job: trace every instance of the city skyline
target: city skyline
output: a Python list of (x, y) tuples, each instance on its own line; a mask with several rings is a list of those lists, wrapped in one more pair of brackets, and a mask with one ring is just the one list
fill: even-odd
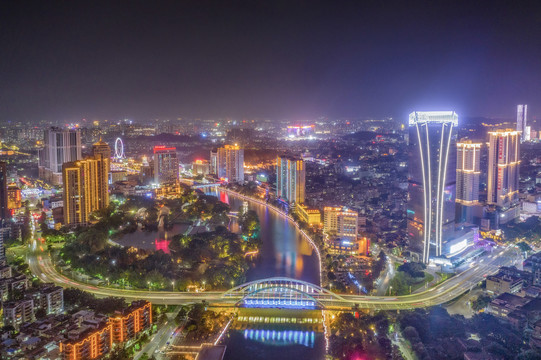
[(68, 4), (51, 7), (41, 4), (26, 7), (18, 3), (2, 4), (1, 19), (7, 30), (0, 41), (7, 55), (0, 59), (0, 74), (4, 80), (0, 92), (5, 104), (0, 111), (0, 121), (31, 121), (44, 120), (73, 121), (84, 118), (119, 119), (126, 118), (147, 119), (186, 116), (198, 117), (273, 118), (309, 119), (321, 116), (338, 117), (404, 117), (415, 109), (453, 109), (462, 116), (514, 118), (511, 108), (517, 104), (530, 104), (531, 118), (539, 117), (541, 90), (536, 80), (541, 74), (536, 62), (541, 53), (535, 41), (522, 43), (517, 39), (538, 39), (539, 10), (538, 6), (491, 3), (488, 7), (480, 3), (412, 5), (344, 2), (342, 6), (332, 7), (326, 2), (297, 3), (277, 2), (263, 4), (245, 3), (225, 4), (205, 2), (196, 5), (166, 2), (157, 7), (142, 3)]

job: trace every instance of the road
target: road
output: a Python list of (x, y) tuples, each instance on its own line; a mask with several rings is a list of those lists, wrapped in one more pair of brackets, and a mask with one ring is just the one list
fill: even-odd
[[(448, 302), (472, 288), (487, 276), (498, 271), (499, 267), (514, 264), (517, 260), (517, 250), (511, 247), (503, 249), (498, 249), (489, 257), (485, 257), (465, 271), (438, 285), (420, 293), (402, 296), (372, 296), (342, 295), (343, 300), (327, 301), (324, 306), (335, 309), (345, 309), (350, 308), (356, 304), (361, 308), (379, 310), (406, 309), (432, 306)], [(129, 300), (144, 299), (157, 304), (183, 304), (197, 302), (204, 300), (210, 303), (233, 304), (241, 299), (232, 298), (224, 299), (220, 291), (199, 293), (187, 292), (129, 290), (95, 286), (78, 282), (68, 278), (56, 271), (47, 252), (40, 246), (36, 246), (28, 256), (30, 270), (41, 280), (45, 282), (53, 282), (64, 287), (72, 287), (87, 291), (102, 297), (111, 296), (122, 297)]]
[[(488, 275), (496, 273), (500, 266), (510, 266), (518, 263), (520, 259), (520, 254), (515, 247), (498, 248), (489, 256), (484, 257), (471, 264), (465, 270), (448, 280), (430, 289), (414, 294), (402, 296), (374, 296), (342, 295), (340, 299), (325, 301), (324, 306), (331, 309), (349, 309), (356, 304), (359, 308), (379, 310), (407, 309), (432, 306), (448, 302), (474, 287)], [(186, 292), (131, 290), (96, 286), (78, 282), (61, 274), (54, 268), (49, 254), (40, 243), (34, 240), (34, 244), (29, 247), (27, 257), (30, 269), (41, 281), (54, 283), (64, 287), (72, 287), (87, 291), (102, 297), (113, 296), (126, 298), (128, 300), (145, 299), (156, 304), (176, 305), (204, 301), (231, 306), (243, 299), (234, 297), (222, 298), (223, 292), (204, 292), (200, 293)], [(262, 201), (244, 196), (237, 195), (245, 200), (261, 204), (292, 221), (292, 226), (298, 226), (289, 216)], [(300, 230), (306, 241), (311, 242), (310, 238), (304, 231)], [(319, 250), (313, 245), (317, 253), (319, 258)]]
[(166, 346), (167, 340), (171, 338), (175, 331), (177, 327), (174, 319), (176, 315), (180, 309), (178, 308), (172, 313), (167, 313), (168, 319), (166, 323), (162, 325), (156, 334), (152, 337), (151, 341), (144, 346), (140, 352), (135, 355), (134, 360), (137, 360), (141, 357), (146, 353), (150, 357), (154, 356), (158, 360), (162, 358), (161, 354), (158, 351)]

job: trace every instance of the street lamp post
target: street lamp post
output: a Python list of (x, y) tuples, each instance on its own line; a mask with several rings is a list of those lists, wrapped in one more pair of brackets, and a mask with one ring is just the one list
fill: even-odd
[(176, 290), (175, 289), (175, 282), (173, 279), (172, 284), (172, 291)]
[(149, 281), (147, 281), (148, 286), (149, 290), (150, 293), (151, 288), (150, 284), (152, 283)]
[(390, 286), (389, 292), (389, 296), (393, 295), (392, 294), (392, 286)]
[(202, 281), (204, 291), (205, 289), (206, 291), (206, 281)]

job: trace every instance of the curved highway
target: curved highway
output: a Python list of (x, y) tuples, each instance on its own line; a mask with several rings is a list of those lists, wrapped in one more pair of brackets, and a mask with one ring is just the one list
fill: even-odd
[[(491, 255), (473, 264), (466, 270), (446, 281), (434, 287), (419, 293), (403, 296), (373, 296), (341, 295), (343, 300), (326, 301), (325, 306), (332, 309), (349, 309), (356, 304), (359, 308), (379, 310), (406, 309), (431, 306), (441, 304), (449, 301), (469, 290), (489, 275), (497, 272), (500, 266), (507, 266), (515, 264), (519, 258), (516, 249), (509, 247), (498, 249)], [(54, 283), (61, 286), (77, 288), (94, 294), (101, 297), (112, 296), (125, 298), (129, 300), (144, 299), (157, 304), (181, 304), (202, 301), (217, 304), (230, 305), (242, 299), (228, 298), (222, 298), (223, 292), (206, 292), (200, 293), (186, 292), (130, 290), (96, 286), (79, 282), (60, 274), (54, 267), (48, 253), (40, 246), (33, 246), (34, 250), (29, 250), (28, 258), (29, 268), (41, 281)], [(245, 200), (262, 204), (267, 206), (273, 211), (289, 219), (293, 226), (297, 225), (291, 218), (279, 210), (261, 201), (234, 193)], [(302, 235), (315, 247), (319, 257), (319, 253), (306, 233), (301, 230)]]

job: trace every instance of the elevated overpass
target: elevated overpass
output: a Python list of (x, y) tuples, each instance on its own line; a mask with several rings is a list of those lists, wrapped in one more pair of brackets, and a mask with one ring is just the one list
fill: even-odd
[(54, 283), (64, 287), (72, 287), (87, 291), (101, 297), (111, 296), (122, 297), (128, 300), (145, 299), (157, 304), (183, 304), (204, 301), (217, 306), (263, 307), (288, 308), (302, 308), (348, 310), (352, 308), (376, 310), (385, 310), (408, 309), (433, 306), (447, 302), (455, 298), (474, 287), (487, 276), (498, 271), (499, 267), (510, 265), (516, 260), (516, 250), (511, 248), (497, 250), (489, 259), (472, 267), (444, 282), (432, 288), (416, 294), (401, 296), (378, 296), (340, 295), (329, 291), (317, 285), (298, 280), (287, 278), (272, 278), (253, 281), (233, 288), (227, 291), (187, 292), (131, 290), (90, 285), (71, 279), (60, 273), (53, 266), (50, 258), (45, 251), (31, 254), (28, 258), (30, 269), (41, 281)]

